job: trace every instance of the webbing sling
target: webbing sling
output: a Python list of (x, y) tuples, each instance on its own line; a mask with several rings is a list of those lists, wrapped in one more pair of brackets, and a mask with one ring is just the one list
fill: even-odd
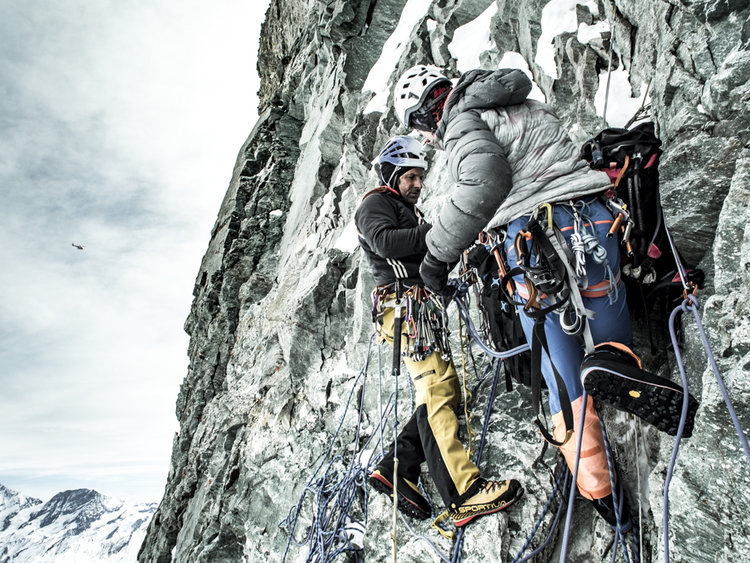
[[(577, 282), (577, 277), (571, 264), (572, 254), (561, 232), (552, 223), (552, 207), (548, 204), (543, 206), (547, 211), (546, 228), (538, 220), (538, 212), (531, 217), (526, 230), (519, 231), (514, 242), (518, 266), (509, 271), (500, 286), (505, 287), (507, 279), (522, 273), (529, 290), (529, 298), (523, 308), (525, 313), (534, 319), (531, 347), (531, 372), (532, 406), (536, 417), (535, 422), (546, 441), (558, 447), (565, 444), (574, 431), (574, 420), (567, 387), (555, 366), (548, 346), (544, 325), (546, 317), (551, 312), (564, 315), (563, 307), (572, 307), (579, 322), (578, 328), (573, 334), (582, 337), (586, 353), (594, 352), (593, 340), (586, 318), (593, 318), (594, 312), (585, 308)], [(560, 405), (566, 431), (564, 440), (557, 442), (540, 419), (541, 405), (542, 349), (547, 353), (557, 386)], [(537, 261), (532, 266), (529, 240)], [(552, 303), (544, 308), (539, 300), (545, 298)]]

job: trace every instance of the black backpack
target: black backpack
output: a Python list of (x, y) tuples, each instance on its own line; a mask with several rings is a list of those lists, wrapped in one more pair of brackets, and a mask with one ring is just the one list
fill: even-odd
[[(498, 259), (508, 264), (501, 244), (490, 251), (486, 245), (478, 244), (469, 251), (466, 265), (474, 269), (481, 283), (479, 308), (482, 312), (484, 324), (493, 345), (497, 351), (507, 351), (526, 343), (525, 337), (517, 308), (511, 301), (507, 293), (500, 288), (501, 275), (499, 270)], [(523, 385), (531, 386), (531, 351), (525, 351), (503, 360), (506, 377), (506, 390), (511, 390), (513, 380)]]
[(688, 281), (699, 287), (703, 283), (704, 275), (701, 270), (690, 267), (676, 249), (670, 244), (660, 197), (658, 164), (661, 153), (661, 141), (655, 136), (653, 123), (645, 122), (628, 129), (607, 128), (585, 143), (581, 150), (581, 157), (588, 161), (592, 168), (605, 171), (610, 177), (612, 188), (604, 195), (609, 205), (623, 203), (632, 222), (629, 227), (623, 221), (620, 232), (623, 244), (621, 269), (628, 293), (628, 304), (634, 317), (666, 324), (670, 310), (682, 300), (683, 288), (676, 263), (677, 257), (687, 270)]

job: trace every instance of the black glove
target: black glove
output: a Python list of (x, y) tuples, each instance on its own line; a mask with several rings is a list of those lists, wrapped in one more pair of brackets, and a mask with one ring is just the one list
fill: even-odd
[(420, 275), (426, 287), (434, 293), (445, 296), (451, 295), (455, 289), (448, 286), (448, 274), (455, 264), (451, 265), (441, 261), (436, 258), (428, 251), (423, 260), (420, 266)]
[(467, 254), (466, 262), (469, 267), (479, 268), (487, 259), (490, 255), (489, 252), (484, 244), (477, 244), (469, 250)]

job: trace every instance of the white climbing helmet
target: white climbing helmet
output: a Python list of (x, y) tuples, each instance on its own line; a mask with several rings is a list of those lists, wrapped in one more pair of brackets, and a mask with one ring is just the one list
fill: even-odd
[(418, 168), (427, 169), (427, 162), (422, 143), (413, 137), (407, 136), (395, 136), (388, 141), (383, 148), (378, 156), (377, 160), (378, 164), (388, 163), (396, 167), (411, 168)]
[(432, 88), (442, 83), (450, 85), (451, 81), (441, 73), (440, 68), (430, 65), (416, 65), (404, 72), (398, 81), (394, 90), (394, 105), (398, 118), (405, 127), (410, 128), (410, 115), (419, 109)]

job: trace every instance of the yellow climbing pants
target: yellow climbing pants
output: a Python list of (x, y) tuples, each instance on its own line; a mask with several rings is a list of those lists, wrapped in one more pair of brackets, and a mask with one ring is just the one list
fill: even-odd
[[(399, 447), (399, 464), (404, 455), (409, 455), (410, 459), (404, 459), (405, 468), (413, 467), (416, 462), (426, 461), (429, 471), (446, 506), (462, 498), (479, 476), (479, 470), (472, 461), (458, 437), (459, 427), (456, 412), (461, 402), (461, 386), (452, 360), (444, 360), (440, 353), (434, 352), (421, 361), (415, 361), (404, 355), (403, 360), (415, 388), (415, 412), (416, 424), (407, 423), (396, 444), (410, 441), (402, 433), (418, 431), (419, 441), (411, 440), (422, 444), (422, 452)], [(378, 331), (389, 344), (393, 345), (394, 317), (394, 307), (385, 307), (378, 313)], [(408, 335), (407, 326), (402, 325), (401, 351), (407, 348)], [(392, 294), (385, 301), (393, 300)]]

